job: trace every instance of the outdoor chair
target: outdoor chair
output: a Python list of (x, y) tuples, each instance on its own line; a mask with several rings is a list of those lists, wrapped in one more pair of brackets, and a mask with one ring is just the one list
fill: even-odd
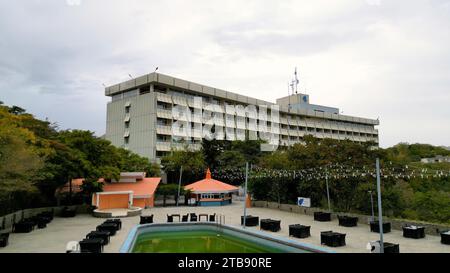
[(441, 237), (441, 243), (446, 245), (450, 245), (450, 230), (446, 230), (448, 231), (444, 231), (440, 233)]
[(346, 245), (345, 240), (345, 238), (346, 234), (339, 233), (331, 231), (323, 231), (325, 232), (321, 232), (321, 244), (323, 244), (332, 247), (337, 247), (344, 246)]
[(13, 225), (13, 232), (16, 233), (27, 233), (31, 232), (34, 228), (35, 225), (34, 222), (26, 220), (22, 220)]
[(167, 215), (167, 222), (173, 222), (173, 216), (171, 215)]
[[(247, 215), (245, 219), (246, 220), (245, 222), (245, 226), (258, 226), (259, 224), (259, 217), (250, 215)], [(241, 216), (241, 225), (243, 225), (244, 223), (244, 216)]]
[(274, 220), (270, 219), (261, 219), (260, 224), (260, 229), (267, 230), (274, 232), (276, 232), (280, 230), (281, 229), (280, 225), (281, 221)]
[(8, 245), (9, 237), (9, 233), (3, 233), (1, 234), (0, 235), (0, 247), (6, 247)]
[(306, 226), (298, 224), (293, 224), (295, 225), (289, 225), (289, 236), (292, 236), (298, 238), (306, 238), (311, 236), (310, 231), (310, 226)]
[(153, 223), (153, 214), (149, 216), (140, 216), (140, 224), (148, 224)]
[(86, 235), (86, 239), (90, 239), (99, 238), (103, 240), (103, 245), (107, 245), (110, 241), (110, 232), (106, 231), (92, 231)]
[(357, 217), (343, 216), (339, 216), (338, 214), (338, 218), (339, 224), (340, 226), (349, 227), (353, 227), (357, 226), (358, 219)]
[(331, 213), (323, 212), (314, 212), (314, 219), (315, 221), (326, 222), (331, 221)]
[(403, 237), (408, 238), (418, 239), (426, 237), (425, 236), (425, 228), (421, 226), (417, 226), (407, 225), (408, 226), (403, 226)]
[(182, 222), (188, 222), (189, 214), (185, 214), (187, 215), (183, 215), (182, 218)]
[(194, 213), (190, 213), (190, 221), (192, 222), (196, 222), (198, 218), (196, 214)]
[(209, 215), (209, 221), (211, 222), (215, 222), (216, 220), (215, 221), (216, 217), (216, 214), (215, 213), (211, 215)]
[(118, 228), (117, 230), (120, 230), (122, 226), (122, 223), (120, 219), (109, 219), (104, 222), (105, 223), (112, 223), (116, 224)]
[(64, 218), (71, 217), (75, 217), (76, 215), (76, 210), (74, 209), (69, 209), (68, 207), (64, 207), (61, 212), (61, 217), (66, 217)]
[(104, 223), (102, 224), (97, 226), (96, 229), (98, 231), (106, 231), (110, 232), (110, 236), (114, 236), (116, 234), (117, 230), (117, 225), (112, 223)]
[[(377, 221), (371, 221), (370, 224), (370, 230), (371, 232), (380, 233), (379, 222)], [(391, 232), (391, 223), (387, 222), (385, 222), (382, 224), (383, 228), (383, 233), (387, 233)]]
[(95, 238), (91, 239), (83, 239), (83, 240), (79, 242), (81, 252), (84, 253), (102, 253), (103, 249), (104, 240), (99, 238)]

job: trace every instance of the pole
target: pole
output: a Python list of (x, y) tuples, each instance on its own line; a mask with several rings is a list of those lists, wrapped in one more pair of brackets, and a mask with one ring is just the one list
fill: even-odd
[(371, 203), (371, 213), (372, 211), (371, 216), (371, 221), (374, 221), (375, 220), (374, 216), (374, 212), (373, 199), (373, 195), (372, 191), (369, 191)]
[(245, 179), (244, 196), (244, 212), (243, 223), (244, 229), (246, 226), (246, 203), (247, 191), (248, 175), (248, 161), (246, 164), (246, 172)]
[(178, 192), (176, 204), (177, 208), (179, 204), (180, 190), (181, 186), (182, 174), (183, 168), (181, 165), (180, 170), (180, 175), (179, 179)]
[(380, 253), (384, 253), (383, 231), (382, 210), (381, 194), (380, 169), (379, 162), (379, 158), (377, 158), (376, 161), (377, 181), (377, 185), (378, 205), (378, 211), (379, 217), (378, 222), (379, 220), (380, 241)]
[(326, 181), (327, 195), (328, 207), (328, 211), (331, 212), (330, 197), (329, 190), (328, 177), (328, 173), (326, 169)]

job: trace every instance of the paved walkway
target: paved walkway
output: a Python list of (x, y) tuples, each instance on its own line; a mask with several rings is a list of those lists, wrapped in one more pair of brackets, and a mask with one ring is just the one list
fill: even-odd
[[(10, 234), (10, 244), (5, 248), (0, 248), (0, 253), (12, 252), (23, 253), (52, 253), (65, 252), (66, 243), (70, 241), (79, 241), (88, 233), (105, 220), (87, 215), (79, 215), (74, 218), (61, 218), (57, 217), (44, 229), (24, 234)], [(361, 223), (356, 227), (347, 228), (338, 226), (337, 221), (327, 222), (319, 222), (313, 221), (313, 217), (294, 213), (265, 208), (249, 208), (246, 213), (264, 218), (269, 218), (281, 220), (281, 230), (275, 235), (288, 237), (288, 225), (293, 224), (311, 225), (311, 237), (304, 239), (290, 238), (303, 242), (320, 245), (320, 231), (331, 230), (347, 234), (346, 239), (347, 246), (336, 248), (329, 248), (334, 251), (351, 253), (366, 252), (366, 244), (379, 238), (378, 234), (369, 232), (369, 226)], [(239, 226), (243, 207), (241, 201), (225, 207), (172, 207), (145, 209), (142, 215), (149, 215), (154, 214), (154, 221), (159, 223), (167, 221), (166, 214), (206, 213), (210, 214), (217, 213), (226, 215), (226, 224)], [(386, 242), (400, 243), (400, 252), (421, 252), (450, 253), (450, 246), (441, 244), (440, 237), (427, 235), (425, 239), (408, 239), (402, 237), (402, 231), (394, 230), (384, 236)], [(139, 223), (139, 216), (134, 217), (122, 218), (122, 228), (115, 236), (111, 237), (111, 242), (105, 248), (104, 253), (118, 252), (128, 233), (132, 227)], [(247, 227), (251, 229), (259, 229), (259, 227)]]

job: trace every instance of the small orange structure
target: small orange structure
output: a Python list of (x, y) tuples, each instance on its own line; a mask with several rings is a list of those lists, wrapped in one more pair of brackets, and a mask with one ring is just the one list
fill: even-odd
[(232, 200), (232, 192), (238, 192), (238, 187), (233, 186), (217, 180), (212, 179), (210, 170), (208, 169), (206, 173), (206, 178), (202, 180), (196, 182), (185, 186), (184, 189), (191, 191), (191, 197), (195, 199), (196, 204), (199, 206), (219, 206), (224, 205), (231, 204)]
[(146, 178), (144, 173), (121, 173), (121, 177), (119, 181), (113, 181), (110, 183), (105, 183), (103, 187), (103, 191), (92, 194), (92, 205), (97, 207), (98, 210), (136, 207), (145, 208), (154, 206), (154, 194), (161, 180), (161, 177)]
[(82, 178), (71, 179), (71, 183), (69, 182), (58, 188), (56, 190), (55, 194), (58, 195), (66, 193), (68, 193), (71, 191), (70, 189), (72, 186), (72, 192), (73, 194), (78, 193), (82, 191), (82, 189), (81, 187), (84, 181), (84, 179)]

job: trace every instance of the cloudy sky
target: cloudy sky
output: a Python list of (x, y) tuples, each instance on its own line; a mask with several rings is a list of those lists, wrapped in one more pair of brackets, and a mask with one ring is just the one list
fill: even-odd
[(159, 72), (211, 86), (274, 102), (276, 98), (287, 95), (287, 85), (297, 65), (300, 75), (300, 91), (310, 94), (311, 103), (339, 107), (345, 114), (371, 118), (380, 118), (380, 144), (384, 147), (401, 142), (416, 142), (450, 146), (450, 1), (445, 0), (357, 0), (233, 1), (197, 0), (193, 1), (103, 0), (0, 0), (0, 100), (9, 105), (20, 105), (40, 118), (47, 118), (58, 123), (61, 128), (89, 129), (100, 135), (105, 132), (106, 106), (109, 98), (105, 97), (102, 84), (110, 85), (129, 79), (128, 74), (137, 76), (151, 72), (158, 66)]

